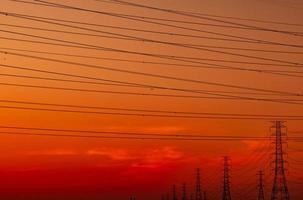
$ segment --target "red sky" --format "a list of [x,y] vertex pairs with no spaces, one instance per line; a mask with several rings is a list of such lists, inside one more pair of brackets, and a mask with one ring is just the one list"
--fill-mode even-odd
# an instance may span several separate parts
[[[244,196],[237,191],[248,191],[257,181],[256,173],[261,168],[266,168],[266,196],[270,195],[272,176],[269,163],[271,150],[267,143],[247,141],[229,142],[211,141],[180,141],[96,139],[82,138],[9,135],[3,134],[0,141],[0,194],[6,199],[66,199],[101,199],[112,200],[127,199],[129,195],[136,194],[138,198],[146,200],[159,199],[161,194],[168,191],[174,183],[180,186],[185,181],[193,188],[196,167],[201,167],[203,188],[208,191],[210,198],[220,198],[222,169],[222,156],[230,155],[232,159],[232,191],[236,200]],[[151,133],[167,134],[196,133],[203,135],[219,135],[268,136],[271,123],[267,120],[225,120],[103,115],[38,111],[0,108],[1,126],[12,126],[69,129]],[[92,106],[200,112],[253,114],[296,115],[302,114],[302,105],[287,104],[259,101],[242,101],[141,96],[55,90],[0,85],[0,100],[9,100]],[[123,62],[27,53],[23,54],[37,55],[93,65],[113,67],[117,69],[128,70],[213,82],[297,93],[302,92],[303,79],[299,77],[290,77],[254,72],[210,69]],[[296,24],[302,23],[303,15],[302,11],[303,5],[300,1],[292,0],[231,0],[227,1],[219,0],[168,0],[138,1],[133,2],[165,8],[244,18],[261,19]],[[85,33],[97,34],[89,31],[79,30],[0,15],[0,37],[7,37],[40,41],[45,40],[1,32],[1,30],[12,31],[114,48],[150,53],[250,62],[278,63],[236,56],[139,41],[131,41],[50,32],[10,27],[2,24],[10,24]],[[244,90],[204,84],[200,84],[135,75],[28,58],[0,53],[0,64],[23,66],[43,70],[125,81],[185,88],[196,90],[215,90],[229,92],[252,92]],[[6,0],[2,0],[0,11],[10,12],[109,25],[212,37],[219,37],[214,35],[138,22],[92,13],[24,4]],[[248,55],[303,63],[302,48],[240,43],[145,33],[96,27],[100,30],[163,41],[219,46],[301,52],[297,54],[231,51]],[[111,58],[184,64],[185,63],[122,53],[62,47],[0,39],[0,48],[13,48]],[[53,2],[101,11],[207,23],[211,22],[167,13],[90,0],[51,0]],[[111,86],[41,80],[1,76],[0,83],[23,84],[101,90],[160,94],[167,94],[167,91],[139,88],[128,88]],[[269,32],[223,28],[199,25],[183,24],[182,26],[204,30],[293,44],[303,45],[303,38]],[[289,158],[300,161],[294,162],[289,160],[289,183],[292,200],[302,199],[303,193],[299,189],[302,185],[302,151],[303,147],[301,143],[289,142]],[[303,32],[302,26],[291,26],[234,20],[241,23],[288,31]],[[1,67],[1,73],[46,77],[45,74]],[[287,121],[288,131],[302,131],[302,121]],[[236,67],[255,67],[255,65],[228,63],[221,64]],[[268,66],[261,66],[261,68],[283,70],[288,68]],[[184,92],[170,91],[171,95],[191,95]],[[16,106],[17,104],[0,102],[0,106]],[[11,131],[2,127],[0,131]],[[97,28],[84,25],[83,28]],[[53,78],[58,76],[46,75]]]

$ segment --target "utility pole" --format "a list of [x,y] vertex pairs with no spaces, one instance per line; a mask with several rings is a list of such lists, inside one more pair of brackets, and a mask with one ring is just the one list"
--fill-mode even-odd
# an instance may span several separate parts
[[229,164],[230,158],[228,156],[224,156],[223,159],[224,164],[223,173],[223,189],[222,200],[231,200],[230,183],[230,162]]
[[204,199],[202,200],[207,200],[207,194],[205,190],[203,193]]
[[258,176],[259,176],[259,180],[258,189],[259,189],[258,196],[258,200],[265,200],[264,193],[264,173],[261,171],[259,171]]
[[177,196],[176,185],[173,185],[173,193],[172,198],[173,200],[177,200]]
[[283,123],[285,123],[281,121],[275,121],[273,126],[271,127],[275,129],[274,137],[275,135],[275,158],[274,162],[275,166],[274,171],[274,178],[271,197],[271,200],[289,200],[289,194],[285,172],[286,171],[285,166],[286,161],[284,158],[285,153],[286,153],[283,148],[283,144],[286,142],[285,138],[287,135],[287,133],[281,130],[286,128]]
[[195,200],[202,200],[202,196],[201,181],[201,175],[200,168],[197,168],[196,175],[196,187],[195,196]]
[[186,189],[186,183],[183,183],[182,188],[182,200],[187,200],[187,189],[186,191],[187,187]]

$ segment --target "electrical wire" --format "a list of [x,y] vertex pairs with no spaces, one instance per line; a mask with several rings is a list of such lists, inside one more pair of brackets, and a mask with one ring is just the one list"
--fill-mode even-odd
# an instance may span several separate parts
[[57,8],[68,9],[87,12],[99,14],[106,15],[114,17],[126,19],[135,21],[139,21],[147,23],[160,25],[170,27],[177,28],[185,30],[195,31],[212,34],[229,37],[240,39],[248,40],[267,44],[276,45],[288,46],[290,47],[303,48],[303,46],[301,45],[287,44],[276,42],[270,41],[266,41],[255,39],[237,36],[219,33],[208,31],[190,28],[168,24],[152,21],[145,20],[149,17],[146,17],[130,15],[116,13],[106,12],[88,9],[71,6],[55,3],[44,1],[38,1],[43,3],[28,2],[19,0],[13,0],[13,1],[25,3],[34,4],[42,6],[49,6]]
[[[226,84],[222,83],[212,82],[200,80],[189,79],[177,77],[157,74],[148,73],[137,71],[127,70],[108,67],[95,65],[86,64],[63,60],[37,56],[15,53],[4,51],[0,51],[0,53],[9,54],[11,55],[24,57],[42,60],[55,62],[74,65],[79,66],[97,69],[101,69],[105,70],[118,72],[137,75],[146,76],[164,79],[168,79],[178,81],[196,83],[209,85],[226,87],[238,89],[253,90],[251,91],[266,92],[284,94],[292,95],[297,96],[303,96],[303,94],[298,93],[294,93],[285,91],[281,91],[264,89],[248,87],[236,85]],[[223,95],[226,97],[237,97],[235,96],[231,96]],[[206,94],[211,94],[209,93],[203,93]]]
[[[302,32],[293,32],[267,28],[263,27],[259,27],[257,26],[251,25],[235,22],[223,20],[215,18],[211,18],[207,16],[203,15],[198,15],[182,11],[180,11],[169,9],[160,8],[160,7],[149,6],[142,4],[135,3],[127,1],[117,0],[111,0],[111,1],[120,3],[125,5],[149,9],[153,10],[166,12],[188,17],[196,18],[214,22],[218,22],[220,23],[227,24],[236,25],[236,27],[232,26],[232,27],[229,26],[229,28],[243,28],[241,29],[252,30],[265,31],[278,33],[291,35],[296,36],[303,36],[302,34],[303,34]],[[35,1],[42,2],[46,2],[49,3],[46,1],[34,0]],[[221,25],[225,28],[227,26]]]

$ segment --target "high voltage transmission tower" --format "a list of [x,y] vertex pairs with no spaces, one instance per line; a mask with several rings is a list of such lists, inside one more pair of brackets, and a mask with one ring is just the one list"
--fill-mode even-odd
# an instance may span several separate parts
[[287,135],[286,131],[281,130],[286,128],[283,123],[282,121],[275,121],[273,126],[271,127],[275,129],[274,137],[275,135],[275,157],[274,164],[275,162],[274,174],[274,178],[271,197],[271,200],[289,200],[289,194],[285,172],[286,171],[285,166],[286,161],[284,158],[285,153],[286,155],[286,151],[284,151],[283,146],[286,142],[285,138]]
[[265,200],[264,193],[264,173],[261,171],[260,170],[258,174],[259,178],[258,189],[259,190],[258,195],[258,200]]
[[230,162],[229,164],[230,158],[228,156],[224,156],[223,159],[224,164],[223,173],[223,189],[222,200],[231,200],[230,183]]
[[199,168],[197,168],[196,175],[196,187],[195,196],[195,200],[202,200],[202,196],[201,181],[201,173]]
[[204,200],[207,200],[207,194],[205,190],[203,193],[204,195],[203,196]]
[[172,200],[178,200],[177,196],[176,185],[173,185],[173,187],[172,191],[173,189],[172,194]]
[[170,198],[170,197],[169,193],[166,193],[165,200],[169,200]]
[[136,200],[136,197],[134,196],[130,196],[130,200]]
[[187,200],[187,191],[186,184],[185,182],[182,186],[182,200]]

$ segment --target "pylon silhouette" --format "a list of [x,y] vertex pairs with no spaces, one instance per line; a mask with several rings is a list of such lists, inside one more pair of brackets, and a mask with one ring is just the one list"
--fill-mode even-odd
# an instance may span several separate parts
[[190,198],[190,200],[194,200],[194,195],[195,194],[191,193]]
[[166,193],[166,199],[164,200],[169,200],[170,198],[170,197],[169,193]]
[[271,200],[289,200],[289,194],[285,172],[286,171],[285,166],[286,161],[284,159],[285,152],[283,148],[283,144],[286,142],[285,138],[287,135],[287,133],[281,130],[287,128],[284,126],[282,121],[275,121],[273,126],[271,127],[275,129],[274,137],[275,135],[275,158],[274,162],[275,166],[274,171],[274,178],[271,197]]
[[201,181],[201,175],[200,170],[201,169],[197,168],[196,175],[196,185],[195,196],[195,200],[202,200],[202,196]]
[[182,188],[182,200],[187,200],[187,192],[186,183],[183,183]]
[[222,200],[231,200],[230,183],[230,163],[229,165],[230,158],[228,156],[224,156],[223,159],[224,163],[223,174],[223,189]]
[[258,200],[265,200],[264,193],[264,173],[261,171],[259,171],[258,176],[259,176],[259,180],[258,189],[259,190],[258,195]]
[[173,185],[172,199],[175,200],[177,200],[177,196],[176,185]]

